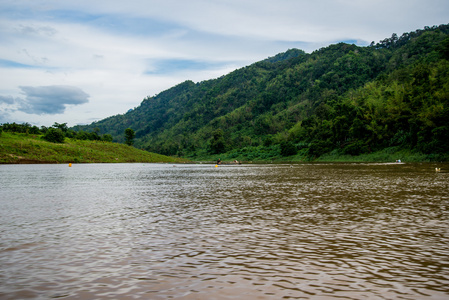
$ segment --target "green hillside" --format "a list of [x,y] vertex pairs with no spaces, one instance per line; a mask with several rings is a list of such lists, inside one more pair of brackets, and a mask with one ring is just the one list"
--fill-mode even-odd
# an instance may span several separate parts
[[184,159],[174,158],[152,153],[134,148],[126,145],[102,141],[93,141],[69,139],[66,138],[64,143],[54,143],[42,140],[40,136],[22,133],[0,132],[0,163],[114,163],[137,162],[146,162],[150,163],[161,162],[174,163],[187,162]]
[[126,128],[132,128],[136,134],[135,146],[152,152],[195,159],[224,155],[230,159],[264,160],[271,159],[314,159],[329,155],[346,157],[374,153],[381,151],[419,153],[424,157],[441,160],[449,157],[449,25],[441,25],[388,38],[367,47],[363,47],[342,43],[320,49],[310,54],[294,49],[240,69],[220,78],[197,83],[186,81],[153,97],[145,98],[138,107],[125,114],[113,116],[86,126],[77,126],[75,130],[96,131],[110,135],[118,142],[123,142],[123,133]]

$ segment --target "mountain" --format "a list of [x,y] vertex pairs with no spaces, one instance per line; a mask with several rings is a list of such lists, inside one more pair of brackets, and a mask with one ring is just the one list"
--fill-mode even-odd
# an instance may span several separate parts
[[375,44],[365,47],[341,43],[322,48],[309,54],[297,49],[292,49],[246,67],[234,71],[222,77],[197,83],[186,81],[155,96],[145,98],[138,107],[124,114],[113,116],[86,126],[75,126],[75,130],[95,131],[112,135],[115,141],[124,142],[124,129],[131,128],[136,132],[135,146],[154,152],[167,155],[175,155],[192,158],[223,153],[234,153],[234,157],[240,157],[251,148],[253,158],[264,159],[275,157],[297,155],[312,158],[331,152],[352,155],[371,152],[387,148],[406,149],[439,156],[449,153],[449,31],[449,25],[440,25],[404,34],[399,37],[395,34]]

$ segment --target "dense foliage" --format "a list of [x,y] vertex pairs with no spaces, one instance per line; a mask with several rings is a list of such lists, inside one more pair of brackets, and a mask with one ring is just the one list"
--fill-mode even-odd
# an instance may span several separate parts
[[81,131],[83,130],[75,131],[72,129],[68,128],[67,123],[59,123],[55,122],[52,126],[48,128],[44,126],[40,128],[36,126],[33,126],[28,123],[16,124],[18,123],[5,123],[0,126],[0,132],[2,131],[16,133],[22,133],[34,135],[41,135],[44,140],[56,143],[63,143],[66,137],[73,139],[81,140],[100,141],[113,142],[113,137],[109,134],[98,135],[99,130],[95,128],[93,132]]
[[132,146],[134,142],[135,132],[131,128],[127,128],[126,130],[125,128],[125,144],[129,145],[127,146]]
[[218,154],[226,152],[241,157],[245,152],[258,151],[260,159],[297,155],[312,158],[331,152],[352,155],[371,152],[390,147],[413,150],[442,157],[449,152],[449,25],[442,25],[403,34],[400,38],[396,34],[368,47],[361,47],[342,43],[323,48],[309,54],[297,49],[292,49],[219,78],[198,83],[186,81],[153,97],[148,97],[136,108],[122,115],[113,116],[87,126],[76,126],[75,130],[95,130],[111,135],[116,141],[124,142],[123,132],[127,127],[135,130],[135,146],[157,153],[190,157]]
[[63,143],[65,138],[64,134],[62,130],[58,128],[49,128],[45,133],[43,136],[43,140],[44,139],[47,141],[55,143]]

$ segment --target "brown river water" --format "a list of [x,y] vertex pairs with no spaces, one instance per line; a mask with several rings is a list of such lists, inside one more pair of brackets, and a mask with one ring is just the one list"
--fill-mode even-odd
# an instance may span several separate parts
[[[449,299],[449,164],[366,164],[227,165],[102,164],[46,165],[0,165],[0,299],[312,299]],[[441,167],[441,172],[434,171],[436,166]]]

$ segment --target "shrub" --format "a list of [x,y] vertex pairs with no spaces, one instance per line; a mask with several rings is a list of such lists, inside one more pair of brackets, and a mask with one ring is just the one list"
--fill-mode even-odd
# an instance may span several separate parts
[[108,134],[104,134],[101,139],[103,140],[101,141],[112,142],[113,140],[113,139],[112,135]]
[[353,155],[357,155],[368,152],[369,150],[368,146],[362,141],[357,141],[353,143],[348,145],[343,149],[343,153],[346,154]]
[[322,155],[331,151],[332,149],[332,144],[330,141],[326,140],[327,141],[320,141],[312,142],[309,147],[309,151],[308,152],[310,156],[314,157],[318,157]]
[[55,143],[63,143],[64,141],[64,134],[62,130],[58,128],[48,128],[47,132],[44,134],[43,139],[45,139],[47,141]]
[[297,149],[293,143],[291,142],[282,142],[280,145],[281,151],[281,155],[284,156],[289,156],[297,154]]

